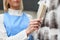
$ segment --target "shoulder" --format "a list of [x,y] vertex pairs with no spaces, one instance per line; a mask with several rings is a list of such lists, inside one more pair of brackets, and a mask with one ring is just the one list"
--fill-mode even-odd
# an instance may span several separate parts
[[27,16],[29,19],[33,19],[32,15],[28,14],[29,13],[24,12]]
[[3,17],[4,14],[0,14],[0,17]]
[[30,18],[28,19],[32,19],[32,16],[29,14],[25,14]]
[[5,14],[0,14],[0,23],[3,23],[4,15]]
[[6,33],[3,22],[4,18],[4,14],[0,14],[0,35],[2,33]]

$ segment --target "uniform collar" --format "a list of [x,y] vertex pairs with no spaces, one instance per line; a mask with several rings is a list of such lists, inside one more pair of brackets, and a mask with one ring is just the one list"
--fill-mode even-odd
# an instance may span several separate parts
[[18,16],[22,16],[23,12],[22,14],[22,10],[18,10],[10,9],[9,7],[8,12],[10,15]]

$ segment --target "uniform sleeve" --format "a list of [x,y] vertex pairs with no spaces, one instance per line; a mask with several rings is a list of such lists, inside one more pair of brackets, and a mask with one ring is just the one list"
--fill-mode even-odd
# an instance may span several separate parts
[[33,18],[33,16],[29,14],[26,14],[31,21]]
[[14,36],[8,37],[6,33],[6,31],[4,27],[3,20],[3,15],[0,14],[0,40],[27,40],[28,38],[26,32],[26,30],[24,30]]
[[15,36],[7,37],[6,40],[27,40],[27,36],[25,30],[22,31],[16,35]]
[[21,32],[14,36],[8,37],[6,33],[7,32],[1,32],[1,29],[0,32],[0,40],[27,40],[27,36],[25,32],[25,30]]
[[12,36],[8,37],[6,33],[7,32],[2,32],[4,31],[6,30],[2,30],[2,31],[0,29],[0,40],[27,40],[27,35],[24,29],[23,31],[22,31],[14,36]]

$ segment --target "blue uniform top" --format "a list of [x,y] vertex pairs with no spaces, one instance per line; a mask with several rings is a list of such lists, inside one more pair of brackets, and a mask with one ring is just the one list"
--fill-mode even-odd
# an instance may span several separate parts
[[[9,14],[7,11],[5,14],[4,12],[4,26],[6,30],[7,34],[8,37],[13,36],[17,34],[28,27],[30,21],[27,15],[26,15],[24,12],[22,16],[18,16],[10,15]],[[32,39],[31,36],[29,40]]]

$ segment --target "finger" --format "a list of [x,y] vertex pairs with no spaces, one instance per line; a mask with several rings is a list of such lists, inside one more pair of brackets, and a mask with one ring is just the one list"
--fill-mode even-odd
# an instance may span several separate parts
[[40,19],[33,19],[35,20],[30,20],[30,22],[40,22]]
[[37,22],[30,22],[30,25],[39,25],[41,23]]
[[39,28],[39,25],[31,25],[31,28]]
[[33,29],[34,31],[40,29],[35,27]]

